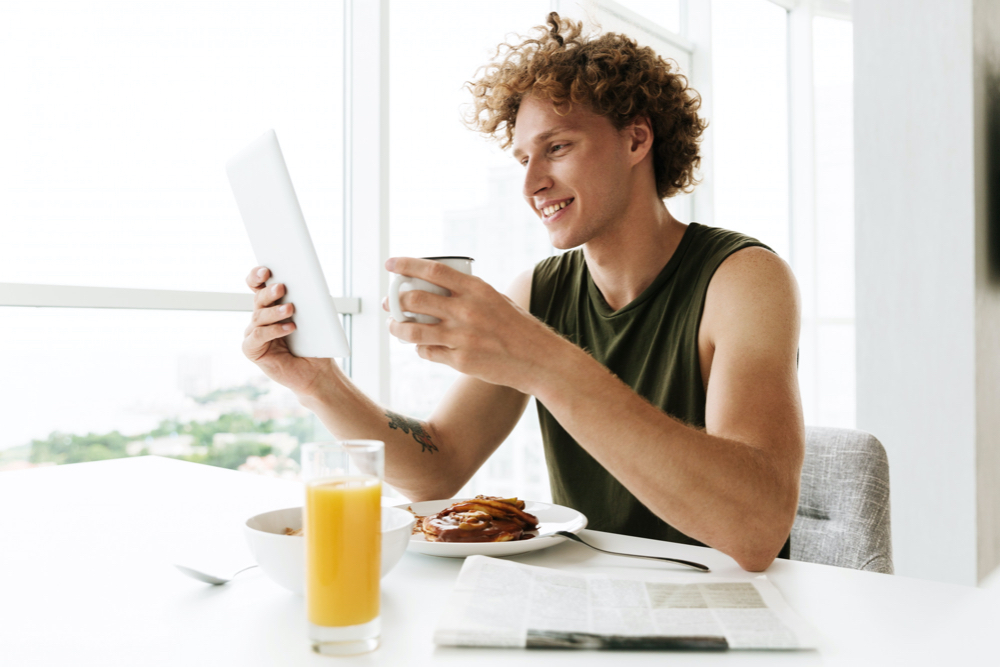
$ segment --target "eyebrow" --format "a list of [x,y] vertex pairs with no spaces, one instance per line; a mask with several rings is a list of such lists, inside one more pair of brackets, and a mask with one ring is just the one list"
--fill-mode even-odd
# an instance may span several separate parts
[[[531,142],[535,144],[543,143],[555,135],[562,132],[571,130],[572,128],[565,126],[557,126],[539,134]],[[518,148],[511,153],[515,157],[519,157],[525,152]]]

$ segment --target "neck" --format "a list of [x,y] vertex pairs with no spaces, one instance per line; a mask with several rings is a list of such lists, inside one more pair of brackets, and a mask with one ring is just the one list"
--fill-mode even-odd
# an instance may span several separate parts
[[674,218],[660,199],[656,198],[630,208],[614,227],[600,237],[592,239],[582,246],[588,269],[596,285],[611,308],[617,310],[625,306],[639,296],[657,277],[678,247],[687,226]]

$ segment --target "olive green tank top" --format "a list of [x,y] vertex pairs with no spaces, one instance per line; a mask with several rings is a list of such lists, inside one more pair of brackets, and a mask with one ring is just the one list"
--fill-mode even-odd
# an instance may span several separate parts
[[[676,250],[654,281],[633,301],[617,311],[611,309],[590,276],[581,248],[548,258],[534,268],[529,312],[589,353],[642,396],[668,414],[699,429],[705,426],[706,395],[699,362],[698,333],[709,282],[720,264],[735,251],[764,244],[738,233],[691,223]],[[564,429],[540,401],[537,405],[554,502],[576,509],[588,517],[590,529],[690,544],[702,545],[659,519],[588,453]],[[780,555],[788,558],[788,543]]]

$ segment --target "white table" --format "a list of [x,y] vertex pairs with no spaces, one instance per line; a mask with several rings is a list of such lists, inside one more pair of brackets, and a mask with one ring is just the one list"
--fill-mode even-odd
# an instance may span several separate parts
[[[383,646],[375,653],[356,658],[325,658],[311,654],[306,640],[303,602],[252,569],[227,586],[211,587],[182,576],[170,565],[176,559],[195,560],[209,553],[235,566],[252,562],[241,532],[244,518],[266,510],[302,504],[300,484],[154,457],[139,458],[0,473],[0,665],[296,665],[301,664],[428,665],[509,665],[513,659],[520,664],[571,665],[594,664],[732,664],[885,664],[897,647],[918,645],[945,615],[983,601],[979,589],[779,560],[766,573],[792,606],[820,632],[820,650],[807,652],[649,653],[456,649],[438,649],[431,642],[432,630],[463,561],[408,553],[383,582]],[[578,545],[567,543],[514,558],[527,564],[612,574],[636,569],[675,577],[684,571],[664,565],[602,555]],[[714,550],[586,531],[585,538],[604,548],[686,558],[711,565],[713,575],[687,575],[750,578],[730,558]]]

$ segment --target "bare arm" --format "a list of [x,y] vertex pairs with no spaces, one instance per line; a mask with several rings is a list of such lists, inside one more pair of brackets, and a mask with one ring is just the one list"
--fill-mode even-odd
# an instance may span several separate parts
[[795,518],[804,436],[795,365],[799,326],[797,296],[792,276],[783,262],[765,249],[735,254],[717,272],[709,291],[701,332],[711,359],[707,386],[706,427],[703,431],[684,425],[645,401],[585,353],[561,346],[545,377],[539,379],[536,394],[570,434],[654,513],[681,531],[734,557],[745,570],[763,571],[779,553]]
[[[735,253],[718,269],[709,289],[700,335],[707,379],[706,429],[702,431],[677,421],[638,395],[580,348],[531,322],[493,316],[493,322],[509,320],[511,332],[500,326],[494,334],[477,323],[478,314],[460,311],[461,303],[436,302],[435,315],[463,320],[466,326],[452,334],[403,325],[398,330],[405,339],[420,339],[426,356],[487,380],[505,382],[541,400],[570,435],[656,515],[690,536],[733,556],[745,570],[763,570],[780,551],[794,521],[804,437],[795,366],[799,324],[797,289],[786,264],[767,250],[752,248]],[[504,338],[521,342],[505,351]]]
[[[291,356],[283,340],[289,331],[281,329],[280,319],[294,310],[280,311],[272,304],[284,292],[260,289],[267,274],[258,275],[255,270],[247,281],[257,293],[255,312],[244,343],[244,352],[271,377],[295,391],[302,405],[315,413],[337,439],[377,439],[386,443],[386,481],[412,500],[421,500],[452,497],[459,490],[508,435],[522,414],[529,397],[512,388],[493,384],[471,377],[461,377],[454,383],[429,421],[424,422],[391,411],[373,401],[357,388],[332,360],[304,359]],[[527,309],[530,298],[531,271],[518,277],[510,287],[508,302]],[[419,292],[406,292],[401,299],[404,309],[420,313]]]
[[382,440],[386,445],[386,482],[414,501],[453,497],[503,441],[517,423],[529,398],[513,389],[483,382],[475,378],[461,377],[452,386],[429,420],[425,422],[386,409],[370,399],[338,371],[338,375],[311,396],[300,396],[301,403],[316,414],[336,438],[343,439],[365,438]]

